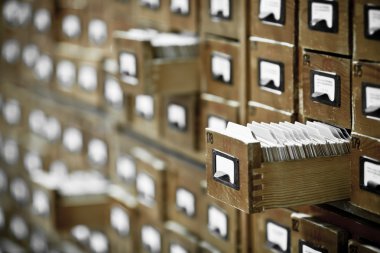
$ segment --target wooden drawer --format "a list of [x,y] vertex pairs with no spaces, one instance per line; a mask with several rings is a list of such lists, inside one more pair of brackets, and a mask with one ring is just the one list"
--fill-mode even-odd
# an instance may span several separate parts
[[8,173],[9,177],[9,191],[11,199],[13,202],[15,208],[21,210],[26,210],[30,207],[32,200],[32,190],[31,183],[28,176],[26,175],[17,175]]
[[[172,161],[170,171],[167,175],[167,196],[168,200],[167,203],[168,219],[176,222],[183,226],[193,234],[200,234],[200,229],[199,224],[201,224],[203,207],[205,202],[201,186],[201,181],[204,180],[204,171],[201,170],[185,162]],[[188,179],[192,177],[192,181]]]
[[150,253],[155,252],[159,253],[164,252],[164,243],[166,238],[165,229],[163,224],[156,221],[148,218],[144,216],[140,216],[139,221],[139,252],[144,253]]
[[201,150],[205,150],[205,138],[204,140],[205,132],[205,128],[210,127],[224,129],[229,121],[234,122],[239,122],[240,118],[239,113],[239,103],[235,102],[236,101],[225,100],[215,96],[206,94],[201,94],[201,111],[200,128],[199,141]]
[[379,30],[380,28],[376,22],[379,18],[380,4],[377,0],[356,0],[354,6],[353,30],[354,42],[353,49],[354,59],[359,60],[363,60],[380,61],[380,56],[375,52],[379,52],[380,48],[380,39]]
[[380,98],[380,64],[375,63],[355,62],[353,64],[352,86],[353,100],[352,108],[353,106],[353,131],[380,139],[380,108],[379,104]]
[[20,175],[23,170],[22,169],[22,153],[19,141],[16,137],[5,134],[2,130],[1,156],[0,163],[2,167],[6,170],[8,175]]
[[293,0],[288,1],[284,0],[279,1],[253,0],[250,4],[250,35],[282,42],[285,42],[294,45],[296,44],[296,38],[298,23],[297,14],[298,6],[298,2]]
[[54,18],[56,15],[57,6],[55,1],[43,0],[33,1],[33,7],[34,11],[32,23],[33,28],[32,29],[32,39],[38,43],[52,43],[55,37],[55,32],[58,27],[55,19]]
[[20,69],[20,65],[23,45],[24,43],[20,38],[16,37],[3,37],[0,39],[1,43],[1,52],[0,69],[1,77],[0,77],[3,82],[9,82],[14,83],[18,81],[18,77]]
[[192,234],[179,224],[171,221],[165,223],[165,236],[164,252],[168,252],[173,253],[179,252],[198,253],[198,240],[196,236]]
[[246,15],[247,1],[243,0],[225,0],[221,1],[215,0],[208,0],[206,1],[201,1],[201,31],[205,33],[213,34],[227,37],[237,39],[243,39],[246,32],[246,22],[247,16]]
[[128,251],[129,252],[133,252],[137,251],[138,233],[138,228],[137,230],[138,222],[138,217],[137,202],[135,198],[131,195],[125,192],[121,189],[117,187],[112,187],[109,200],[109,211],[108,217],[110,226],[107,231],[110,243],[110,252],[120,253]]
[[136,0],[135,3],[136,14],[140,17],[139,22],[140,23],[145,24],[149,24],[155,26],[162,26],[166,27],[168,23],[169,17],[169,4],[170,0]]
[[70,1],[62,1],[59,5],[59,10],[57,13],[57,27],[56,34],[58,41],[63,42],[68,42],[73,43],[79,45],[85,41],[86,33],[86,18],[85,14],[87,9],[87,0],[80,3],[77,0],[77,5],[71,5],[67,3]]
[[[349,0],[330,1],[322,0],[310,0],[306,1],[300,1],[299,12],[299,40],[300,46],[305,48],[346,55],[351,55],[350,24],[350,14],[351,6]],[[332,40],[336,43],[331,43]]]
[[17,242],[17,246],[20,248],[27,248],[29,247],[29,243],[31,232],[31,227],[26,213],[21,211],[15,211],[10,215],[8,223],[8,239],[9,239],[14,242]]
[[294,113],[296,109],[297,95],[296,68],[297,64],[296,50],[294,46],[288,46],[272,43],[268,43],[258,38],[251,38],[250,55],[250,85],[249,100],[261,103],[286,112]]
[[294,122],[296,118],[296,114],[280,110],[277,109],[263,104],[251,101],[249,101],[248,104],[248,116],[247,118],[248,122],[254,121],[259,122],[267,122],[265,123],[278,122],[285,121],[290,122]]
[[203,44],[201,53],[204,73],[203,76],[203,80],[205,87],[205,91],[210,94],[222,97],[228,100],[232,100],[239,101],[240,95],[240,90],[247,90],[242,77],[246,73],[241,65],[241,57],[243,57],[240,53],[240,48],[239,50],[240,43],[228,41],[221,39],[216,39],[208,38]]
[[241,225],[240,220],[240,214],[238,210],[215,199],[209,196],[203,196],[207,199],[202,211],[202,226],[201,237],[213,245],[217,248],[222,252],[235,252],[239,250],[240,244],[239,238],[240,234]]
[[199,252],[202,253],[220,253],[221,251],[216,248],[208,242],[206,241],[201,241],[199,244]]
[[162,93],[169,94],[187,93],[199,90],[199,79],[198,66],[199,60],[196,58],[182,57],[184,58],[157,58],[154,52],[154,48],[149,41],[139,41],[126,38],[122,32],[114,33],[115,44],[118,56],[119,70],[119,80],[124,84],[123,88],[126,93],[133,94],[158,94]]
[[272,210],[268,210],[265,212],[251,216],[251,222],[253,230],[253,243],[254,252],[270,253],[274,251],[283,252],[293,252],[294,249],[291,248],[291,234],[292,222],[291,217],[292,211],[285,209],[274,209]]
[[166,163],[146,150],[138,147],[131,150],[132,155],[135,159],[137,169],[136,182],[137,199],[139,204],[139,211],[145,216],[158,221],[163,221],[167,218],[166,201]]
[[158,95],[153,96],[147,95],[137,95],[132,97],[131,102],[130,112],[131,118],[131,125],[134,130],[142,135],[152,137],[152,138],[161,136],[162,131],[161,124],[162,117],[163,113],[162,102],[162,97]]
[[304,51],[303,54],[303,64],[301,72],[302,74],[303,98],[304,107],[303,115],[304,117],[318,120],[341,127],[349,129],[351,128],[351,77],[350,75],[351,63],[350,59],[336,57]]
[[[315,204],[344,199],[349,198],[350,186],[348,169],[350,168],[350,155],[339,156],[276,162],[262,162],[260,142],[245,143],[238,139],[213,131],[210,129],[206,129],[206,168],[208,191],[209,195],[231,206],[247,213],[260,212],[270,208],[287,207],[308,204]],[[228,160],[235,164],[231,168],[231,174],[234,174],[236,179],[233,183],[214,178],[214,174],[216,170],[216,157],[221,155],[220,153],[224,154]]]
[[198,114],[198,99],[199,93],[191,94],[172,96],[168,96],[164,98],[165,102],[164,103],[164,120],[162,123],[163,137],[169,140],[174,144],[179,147],[184,148],[191,150],[197,150],[198,146],[198,122],[197,118]]
[[380,215],[380,193],[378,189],[380,182],[379,178],[380,164],[380,157],[379,152],[380,144],[380,140],[354,133],[352,142],[353,146],[351,164],[352,181],[351,184],[351,202],[355,205],[374,213]]
[[349,240],[348,246],[348,250],[347,252],[367,253],[378,253],[380,252],[380,248],[375,247],[367,244],[361,243],[357,241],[353,240]]
[[304,253],[311,252],[347,252],[347,243],[348,233],[342,229],[333,225],[319,222],[318,220],[307,215],[299,214],[293,214],[292,217],[292,232],[291,237],[292,249],[294,249],[294,252],[300,252]]
[[170,0],[170,5],[169,24],[172,29],[178,30],[182,30],[196,33],[199,31],[200,15],[200,0]]

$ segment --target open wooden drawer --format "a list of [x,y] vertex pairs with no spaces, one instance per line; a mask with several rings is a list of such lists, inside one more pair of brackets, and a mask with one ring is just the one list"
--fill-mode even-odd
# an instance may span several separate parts
[[[215,198],[247,213],[261,212],[266,209],[302,205],[310,205],[339,200],[348,199],[350,194],[350,155],[317,158],[276,162],[262,162],[262,150],[259,142],[244,143],[240,140],[206,128],[206,163],[208,194]],[[213,175],[219,170],[228,174],[232,180],[225,180],[221,177],[217,178]],[[218,167],[217,159],[226,161],[223,165]]]
[[[142,41],[129,39],[121,32],[114,34],[119,64],[119,78],[121,83],[124,83],[123,88],[127,94],[158,94],[163,93],[167,94],[180,93],[187,93],[199,90],[199,82],[198,59],[195,57],[176,57],[164,58],[156,56],[155,49],[149,41]],[[175,51],[182,50],[178,46]]]

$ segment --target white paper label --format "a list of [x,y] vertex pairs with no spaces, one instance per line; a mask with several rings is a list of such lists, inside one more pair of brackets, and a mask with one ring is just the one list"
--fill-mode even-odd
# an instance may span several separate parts
[[288,239],[289,237],[288,230],[282,227],[271,222],[268,222],[266,226],[266,228],[267,240],[271,243],[278,245],[281,249],[283,252],[287,251],[288,247]]
[[119,156],[117,160],[116,167],[117,175],[123,180],[127,182],[130,182],[135,180],[136,176],[136,165],[132,158],[128,156]]
[[154,101],[152,96],[146,95],[138,95],[136,96],[135,107],[136,113],[144,116],[144,117],[149,119],[153,117],[154,115]]
[[89,66],[81,66],[79,70],[78,78],[78,82],[81,88],[82,87],[84,90],[93,92],[97,87],[97,72],[95,67]]
[[10,220],[10,229],[15,237],[19,240],[22,240],[27,238],[28,234],[29,233],[28,228],[24,219],[18,216],[15,217]]
[[40,216],[44,216],[49,214],[50,212],[50,207],[49,200],[48,196],[44,192],[40,190],[37,190],[33,192],[33,201],[32,206],[35,213]]
[[153,179],[151,177],[144,173],[140,173],[137,175],[136,182],[136,186],[139,197],[139,201],[143,204],[148,206],[152,206],[154,204],[155,200],[155,183]]
[[314,77],[314,93],[326,94],[331,102],[335,100],[335,79],[331,77],[322,76],[322,75],[315,74]]
[[71,152],[80,152],[82,148],[83,144],[83,138],[82,134],[79,129],[73,128],[66,128],[63,134],[63,143],[66,149]]
[[310,247],[306,245],[302,245],[302,253],[321,253],[323,252],[313,249]]
[[227,121],[221,118],[215,116],[211,116],[208,118],[208,122],[207,127],[212,129],[215,130],[225,130],[227,126]]
[[215,76],[222,76],[224,82],[230,82],[231,80],[231,73],[232,69],[231,68],[231,64],[230,57],[226,56],[222,56],[215,53],[212,57],[212,61],[211,65],[212,69],[212,74]]
[[18,1],[14,0],[5,1],[5,2],[3,6],[3,17],[9,24],[14,25],[18,25],[17,17],[19,6]]
[[26,170],[30,173],[32,173],[36,171],[40,171],[43,170],[43,166],[41,158],[37,153],[33,152],[27,152],[25,156],[24,157],[24,166]]
[[281,77],[281,66],[278,64],[273,63],[265,61],[260,61],[260,85],[263,86],[267,85],[270,81],[274,81],[274,86],[278,88],[280,87]]
[[282,0],[261,0],[260,3],[259,18],[261,19],[265,18],[271,14],[273,14],[275,19],[278,20],[280,20],[281,16],[281,8]]
[[66,60],[61,60],[63,61],[58,62],[57,66],[57,70],[56,75],[58,82],[59,85],[65,88],[69,88],[72,87],[75,82],[76,78],[76,68],[74,64],[70,61]]
[[5,215],[3,210],[1,206],[0,207],[0,228],[1,230],[4,229],[5,225]]
[[24,180],[20,178],[15,178],[11,183],[10,187],[10,191],[13,197],[16,201],[20,203],[24,203],[28,201],[29,197],[29,190]]
[[43,133],[43,129],[46,121],[46,118],[44,112],[40,110],[33,110],[29,115],[29,120],[28,118],[29,123],[29,127],[33,132],[37,134],[41,134]]
[[2,46],[2,56],[5,61],[10,64],[15,63],[18,59],[20,57],[21,51],[19,42],[16,40],[12,39],[4,42]]
[[122,81],[131,85],[136,85],[138,84],[138,80],[136,79],[137,75],[137,61],[136,56],[130,53],[124,52],[119,55],[119,64],[121,77]]
[[142,227],[141,234],[142,242],[145,247],[149,246],[150,250],[149,252],[155,252],[153,253],[160,252],[161,252],[161,236],[158,230],[157,230],[151,226],[145,225]]
[[183,188],[179,188],[176,192],[176,204],[180,209],[184,209],[184,210],[188,216],[193,216],[195,212],[195,198],[193,194],[189,191]]
[[315,26],[319,21],[326,21],[326,23],[328,28],[332,28],[333,24],[333,5],[331,4],[325,3],[321,3],[313,2],[311,5],[311,26]]
[[95,253],[104,253],[108,252],[108,240],[106,236],[103,233],[99,232],[93,232],[90,237],[89,241],[90,249]]
[[230,0],[211,0],[210,5],[210,12],[212,16],[217,16],[221,15],[218,13],[221,13],[224,18],[225,16],[225,18],[230,16],[230,4],[231,6]]
[[366,187],[368,186],[368,182],[373,182],[377,185],[380,185],[380,165],[373,163],[369,161],[365,161],[364,164],[364,178],[363,182]]
[[62,24],[62,28],[63,32],[67,37],[72,38],[76,38],[80,36],[81,30],[81,26],[79,17],[74,15],[68,15],[64,17]]
[[234,161],[222,156],[218,155],[216,155],[216,164],[215,166],[216,170],[214,176],[214,177],[219,178],[224,175],[228,175],[230,183],[235,184],[235,174]]
[[24,47],[22,57],[24,63],[27,67],[32,68],[36,62],[40,55],[40,53],[38,47],[34,44],[29,44]]
[[112,77],[108,76],[107,75],[105,82],[105,90],[104,95],[107,102],[114,107],[118,109],[120,109],[122,107],[123,103],[123,92],[118,81]]
[[17,16],[18,20],[18,22],[21,26],[26,24],[30,21],[32,13],[32,7],[30,3],[19,3]]
[[187,253],[188,251],[181,246],[182,245],[176,244],[171,244],[170,247],[170,253]]
[[370,87],[366,87],[365,89],[366,105],[366,109],[370,109],[376,110],[380,108],[380,88]]
[[2,170],[0,170],[0,193],[6,192],[7,191],[8,183],[8,179],[6,173]]
[[90,21],[88,31],[89,34],[88,34],[90,42],[91,42],[97,45],[100,45],[106,42],[108,36],[108,32],[107,25],[103,20],[98,19],[94,19]]
[[38,79],[44,81],[49,80],[53,72],[53,62],[51,58],[49,56],[45,55],[41,55],[37,60],[35,65],[34,67],[34,71]]
[[140,0],[141,4],[145,5],[149,5],[151,7],[156,8],[160,6],[160,0]]
[[46,120],[44,128],[44,137],[50,141],[54,141],[58,139],[60,137],[61,133],[61,127],[60,123],[56,118],[50,117]]
[[179,128],[182,129],[186,128],[186,111],[184,107],[176,104],[169,104],[168,109],[168,119],[169,123],[174,124]]
[[21,110],[20,105],[18,101],[14,99],[10,99],[12,100],[9,100],[4,104],[2,109],[5,120],[8,124],[12,125],[16,125],[20,122],[21,116]]
[[50,12],[46,9],[39,9],[35,12],[34,21],[34,25],[38,32],[45,32],[50,28],[51,24],[51,19]]
[[188,14],[189,12],[189,0],[172,0],[171,3],[171,11],[173,12],[177,11],[181,13],[182,14]]
[[378,9],[371,9],[369,10],[368,11],[368,33],[369,35],[373,35],[376,31],[380,30],[380,10]]
[[128,235],[130,230],[130,223],[128,214],[121,208],[119,207],[113,207],[111,210],[110,216],[111,224],[112,227],[119,235],[124,236]]
[[83,225],[76,225],[73,229],[72,227],[71,233],[74,238],[80,242],[84,242],[88,240],[90,237],[90,231],[88,227]]
[[107,146],[105,142],[99,139],[91,139],[88,145],[88,157],[90,161],[97,165],[102,166],[106,164],[108,157],[107,150]]
[[16,164],[18,160],[19,156],[19,151],[17,143],[13,140],[6,140],[3,144],[3,157],[7,164],[12,165]]
[[226,214],[217,208],[211,205],[208,209],[208,228],[210,232],[216,233],[220,236],[224,238],[227,237],[228,229],[227,218]]

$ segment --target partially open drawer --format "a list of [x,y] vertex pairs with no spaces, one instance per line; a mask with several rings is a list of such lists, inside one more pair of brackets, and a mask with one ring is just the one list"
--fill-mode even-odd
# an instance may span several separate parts
[[[115,34],[116,49],[118,54],[119,68],[119,78],[121,83],[126,84],[122,86],[126,94],[156,94],[163,93],[168,94],[193,92],[199,90],[199,80],[198,59],[195,57],[167,57],[163,58],[157,55],[161,53],[168,53],[167,48],[163,48],[162,52],[155,52],[155,48],[151,45],[150,41],[139,41],[126,38],[121,35]],[[173,52],[177,51],[182,52],[186,51],[186,47],[173,47]]]
[[[262,150],[259,142],[244,143],[240,140],[206,128],[206,163],[208,194],[215,198],[247,213],[260,212],[270,208],[287,207],[301,205],[309,205],[345,199],[349,199],[350,189],[350,155],[336,156],[277,162],[262,162]],[[218,171],[226,176],[218,177]]]

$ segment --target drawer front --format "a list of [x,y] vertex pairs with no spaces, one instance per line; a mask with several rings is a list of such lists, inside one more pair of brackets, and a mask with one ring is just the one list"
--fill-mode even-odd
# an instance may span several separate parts
[[304,117],[322,121],[345,128],[351,129],[351,86],[350,67],[351,63],[349,59],[335,57],[308,52],[304,51],[303,56],[302,77],[304,112],[303,110]]

